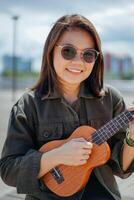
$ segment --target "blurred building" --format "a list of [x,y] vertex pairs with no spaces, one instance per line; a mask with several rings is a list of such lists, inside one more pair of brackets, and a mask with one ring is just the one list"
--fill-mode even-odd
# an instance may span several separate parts
[[[17,72],[31,72],[32,70],[32,59],[30,58],[25,58],[18,56],[15,57],[16,65]],[[8,71],[12,71],[12,67],[13,57],[9,55],[4,55],[2,58],[3,68],[3,72]]]
[[133,62],[131,57],[127,55],[121,56],[116,55],[108,53],[105,53],[104,57],[105,69],[106,77],[107,75],[109,76],[113,76],[115,78],[126,78],[131,79],[134,74],[134,67]]

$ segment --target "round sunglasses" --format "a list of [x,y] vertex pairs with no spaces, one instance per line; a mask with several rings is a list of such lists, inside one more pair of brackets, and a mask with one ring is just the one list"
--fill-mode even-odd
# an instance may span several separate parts
[[75,57],[77,53],[77,51],[80,51],[80,55],[83,60],[87,63],[91,63],[95,62],[97,58],[100,53],[94,49],[87,48],[83,50],[79,50],[79,49],[70,45],[55,45],[60,48],[61,48],[61,54],[64,59],[68,60],[72,60],[74,57],[75,59]]

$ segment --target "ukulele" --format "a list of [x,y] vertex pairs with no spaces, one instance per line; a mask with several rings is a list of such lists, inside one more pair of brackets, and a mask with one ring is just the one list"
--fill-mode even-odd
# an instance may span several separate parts
[[109,160],[110,156],[110,148],[106,141],[122,128],[127,125],[129,121],[133,120],[132,111],[130,111],[126,110],[111,120],[99,129],[97,130],[89,126],[85,125],[78,127],[71,135],[71,136],[66,139],[60,140],[51,141],[46,144],[45,144],[38,150],[41,152],[46,152],[58,147],[62,145],[70,140],[74,138],[78,138],[82,137],[89,141],[93,143],[93,147],[92,152],[89,159],[88,158],[87,163],[79,166],[75,166],[59,165],[52,169],[41,178],[44,184],[53,192],[59,196],[64,197],[70,196],[79,191],[86,185],[88,181],[93,168],[104,164]]

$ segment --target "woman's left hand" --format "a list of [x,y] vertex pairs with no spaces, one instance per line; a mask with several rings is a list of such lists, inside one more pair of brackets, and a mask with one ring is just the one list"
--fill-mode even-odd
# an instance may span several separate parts
[[[130,126],[130,139],[131,137],[134,141],[134,119],[130,122],[129,128]],[[134,111],[134,102],[132,102],[133,106],[128,110],[130,111]],[[133,113],[133,118],[134,118],[134,114]]]

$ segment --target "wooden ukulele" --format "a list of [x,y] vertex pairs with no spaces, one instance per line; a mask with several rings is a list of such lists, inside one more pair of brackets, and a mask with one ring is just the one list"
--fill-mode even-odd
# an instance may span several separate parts
[[94,168],[98,166],[102,165],[106,163],[110,157],[110,150],[109,146],[106,141],[122,128],[126,125],[127,125],[129,121],[133,120],[133,117],[130,111],[127,110],[122,113],[107,123],[98,130],[86,125],[81,126],[74,131],[69,138],[63,140],[59,140],[51,141],[44,145],[38,150],[41,152],[46,152],[58,147],[62,145],[70,140],[74,138],[78,138],[82,137],[91,142],[94,143],[91,155],[86,164],[78,166],[74,166],[60,165],[54,168],[42,177],[42,180],[45,185],[53,192],[59,196],[65,197],[70,196],[79,191],[85,186],[88,181],[88,180],[93,169]]

